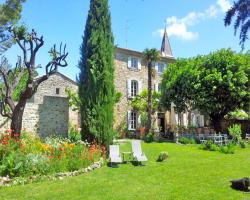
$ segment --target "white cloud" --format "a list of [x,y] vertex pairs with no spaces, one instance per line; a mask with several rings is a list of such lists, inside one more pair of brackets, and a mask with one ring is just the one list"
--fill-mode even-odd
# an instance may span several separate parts
[[[169,36],[175,36],[180,38],[184,40],[193,40],[197,38],[199,33],[188,31],[188,27],[196,24],[197,22],[198,24],[199,19],[203,17],[204,16],[200,13],[190,12],[186,17],[179,19],[174,16],[167,18],[166,23],[167,21],[167,31]],[[157,32],[160,32],[162,35],[164,31],[163,29],[159,31]]]
[[[166,20],[167,26],[167,31],[169,36],[174,36],[181,39],[186,40],[193,40],[198,38],[200,33],[193,31],[190,30],[190,27],[198,24],[202,21],[211,18],[216,18],[218,14],[226,11],[231,7],[231,3],[227,0],[217,0],[217,3],[215,4],[210,5],[205,11],[201,12],[194,12],[194,11],[189,13],[185,16],[181,18],[178,18],[175,16],[168,17]],[[164,33],[164,29],[159,29],[155,31],[154,30],[153,35],[157,35],[162,37],[163,33]]]
[[231,7],[232,6],[230,2],[231,1],[225,0],[218,0],[217,3],[223,12],[224,12],[228,11]]
[[209,7],[205,12],[208,17],[216,17],[219,11],[218,10],[216,6],[214,5],[210,5]]

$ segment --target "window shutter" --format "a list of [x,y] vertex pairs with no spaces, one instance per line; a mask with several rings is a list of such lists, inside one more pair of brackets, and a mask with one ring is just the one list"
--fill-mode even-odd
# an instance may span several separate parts
[[137,128],[141,127],[141,116],[138,111],[137,116]]
[[142,80],[139,80],[138,83],[138,94],[139,96],[142,91]]
[[130,69],[132,64],[131,57],[128,57],[128,68]]
[[157,73],[158,71],[158,62],[155,63],[155,69]]
[[138,69],[141,70],[141,59],[138,59]]
[[181,125],[179,123],[179,119],[178,114],[175,114],[175,118],[177,126],[178,125]]
[[165,70],[166,70],[167,66],[166,62],[165,64],[164,62],[164,67],[163,74]]
[[131,119],[131,111],[128,111],[127,114],[127,124],[128,130],[131,130],[131,124],[130,121],[131,123],[130,117]]
[[130,98],[131,96],[131,80],[129,79],[127,79],[127,97]]
[[192,125],[194,126],[198,125],[196,123],[196,118],[195,114],[192,114],[191,117],[192,121]]
[[203,127],[204,127],[204,115],[200,115],[200,126]]

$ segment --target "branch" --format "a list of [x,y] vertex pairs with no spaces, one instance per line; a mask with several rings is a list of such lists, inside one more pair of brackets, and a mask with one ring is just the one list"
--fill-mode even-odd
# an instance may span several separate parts
[[1,101],[0,108],[0,112],[1,110],[0,114],[4,117],[8,117],[7,118],[11,119],[12,114],[7,112],[6,109],[7,111],[6,106],[7,106],[4,101],[2,103]]
[[52,58],[52,62],[51,60],[46,66],[46,75],[50,75],[50,73],[57,71],[58,66],[62,67],[66,67],[68,65],[66,59],[68,52],[66,54],[66,44],[65,44],[62,52],[62,42],[60,45],[59,52],[57,52],[56,47],[56,45],[53,46],[49,52]]
[[33,93],[35,93],[39,85],[40,84],[44,81],[48,79],[51,75],[57,72],[57,70],[58,66],[62,67],[66,67],[68,65],[66,59],[68,52],[66,54],[66,45],[65,43],[64,47],[62,51],[62,43],[60,44],[59,53],[56,49],[56,45],[53,46],[49,52],[52,58],[52,60],[47,64],[45,68],[46,70],[46,74],[39,78],[34,82]]
[[12,112],[14,110],[15,106],[14,101],[12,99],[11,94],[13,93],[13,89],[10,85],[8,81],[8,74],[10,73],[8,69],[8,62],[6,58],[4,57],[1,58],[0,69],[0,76],[2,76],[5,87],[5,94],[2,93],[4,93],[3,90],[1,90],[4,101],[4,102],[8,104]]

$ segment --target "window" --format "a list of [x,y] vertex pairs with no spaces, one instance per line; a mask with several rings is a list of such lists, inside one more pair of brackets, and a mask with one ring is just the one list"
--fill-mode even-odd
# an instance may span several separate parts
[[161,92],[161,84],[158,84],[158,92]]
[[56,94],[59,95],[60,93],[60,88],[56,88]]
[[138,81],[134,80],[132,80],[131,83],[131,97],[135,97],[138,93]]
[[138,69],[138,59],[136,58],[131,58],[131,68],[134,69]]
[[158,63],[158,73],[162,74],[164,71],[164,63]]
[[131,111],[130,113],[129,120],[129,126],[131,130],[135,130],[137,127],[137,113],[135,111]]

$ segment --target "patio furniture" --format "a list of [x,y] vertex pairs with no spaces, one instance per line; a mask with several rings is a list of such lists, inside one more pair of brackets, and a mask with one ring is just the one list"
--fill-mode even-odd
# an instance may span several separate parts
[[248,140],[249,142],[250,138],[250,134],[246,134],[245,139],[246,140]]
[[124,163],[125,161],[125,163],[129,161],[131,161],[133,156],[132,157],[132,152],[122,152],[122,159]]
[[132,147],[133,157],[137,162],[142,163],[140,162],[146,161],[148,160],[144,153],[142,152],[141,145],[141,141],[139,140],[133,140],[132,143]]
[[227,134],[223,134],[222,136],[223,138],[223,142],[225,145],[228,144],[229,140],[228,139],[228,135]]
[[111,145],[109,146],[110,154],[109,156],[111,165],[112,167],[112,163],[122,163],[122,159],[119,152],[119,145]]
[[205,136],[204,134],[198,134],[198,139],[201,144],[202,144],[206,141]]
[[214,135],[213,138],[214,143],[218,145],[222,145],[223,141],[223,139],[222,135]]

